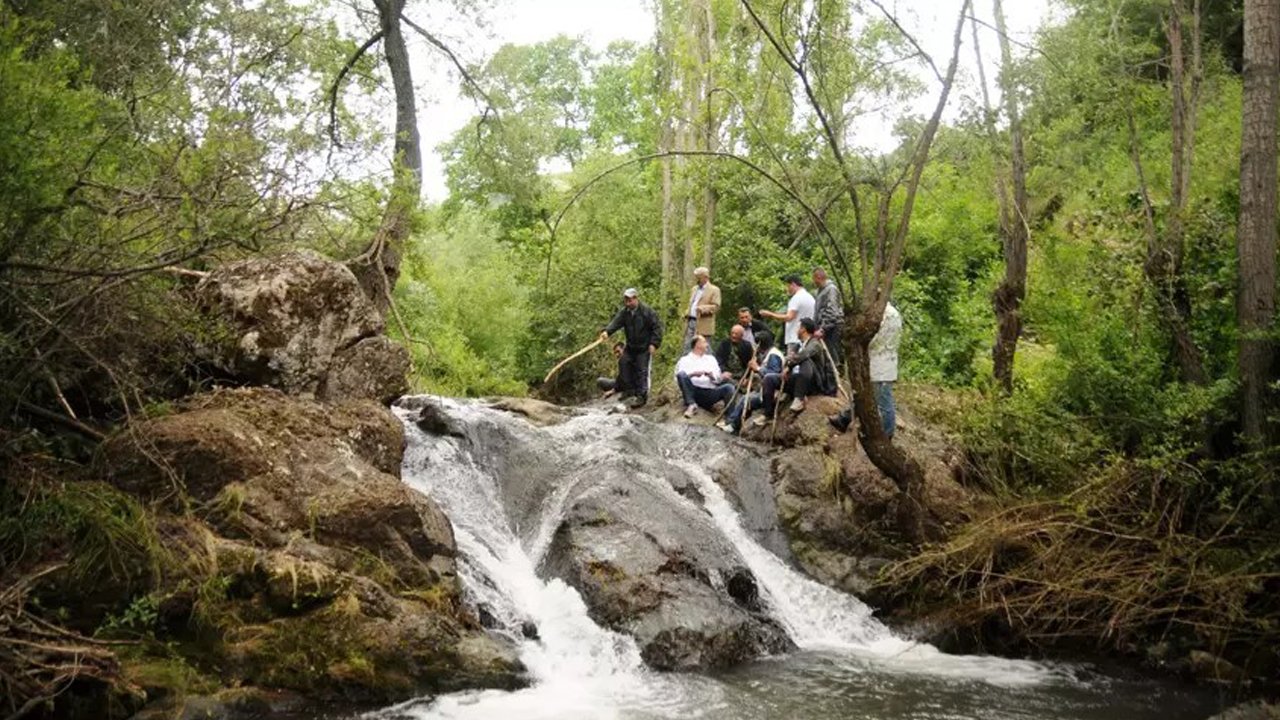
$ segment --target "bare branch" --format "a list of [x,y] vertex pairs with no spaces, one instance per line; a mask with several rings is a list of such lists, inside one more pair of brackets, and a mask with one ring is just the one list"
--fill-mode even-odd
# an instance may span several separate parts
[[462,76],[464,80],[485,102],[490,110],[497,116],[497,111],[490,97],[451,49],[437,37],[402,14],[401,18],[410,28],[414,30],[446,56]]
[[329,102],[329,133],[331,141],[334,146],[342,146],[337,136],[337,127],[336,106],[341,83],[363,55],[384,37],[384,32],[380,29],[355,51],[340,70],[330,87],[328,94]]
[[945,82],[944,78],[931,57],[918,42],[913,35],[903,27],[895,15],[891,12],[878,0],[869,0],[884,16],[913,47],[930,68],[938,82]]

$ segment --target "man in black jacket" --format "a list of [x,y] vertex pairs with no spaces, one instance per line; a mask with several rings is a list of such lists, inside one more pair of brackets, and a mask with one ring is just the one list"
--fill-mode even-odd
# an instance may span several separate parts
[[[759,347],[772,343],[773,334],[767,327],[763,321],[754,318],[750,309],[742,306],[738,311],[738,323],[744,330],[744,340],[753,345]],[[771,339],[769,343],[763,342],[765,334]]]
[[744,339],[744,328],[740,325],[733,325],[730,330],[729,336],[719,343],[714,354],[721,369],[729,373],[735,381],[740,381],[746,374],[754,352],[752,345]]
[[802,318],[798,331],[801,347],[797,352],[787,357],[785,363],[786,369],[782,383],[782,389],[794,398],[790,408],[794,412],[801,412],[805,406],[805,399],[811,394],[835,395],[837,386],[835,380],[835,370],[831,365],[819,339],[815,337],[816,325],[812,318]]
[[620,329],[625,332],[626,342],[620,357],[617,389],[620,398],[631,397],[630,407],[639,408],[647,402],[652,354],[660,347],[663,333],[662,325],[654,310],[640,301],[636,288],[629,288],[623,292],[624,305],[601,333],[601,340],[607,340],[608,336]]

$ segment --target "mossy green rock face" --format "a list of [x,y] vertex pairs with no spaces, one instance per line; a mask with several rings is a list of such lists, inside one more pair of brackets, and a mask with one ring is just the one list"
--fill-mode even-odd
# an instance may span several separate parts
[[513,687],[521,684],[522,667],[508,641],[486,635],[461,602],[455,564],[456,550],[451,524],[432,500],[404,485],[398,477],[404,441],[402,425],[386,409],[371,401],[316,402],[263,387],[215,391],[180,402],[172,414],[138,421],[105,442],[95,462],[99,473],[119,488],[154,504],[173,546],[173,585],[155,593],[166,630],[191,653],[190,663],[225,684],[294,690],[314,699],[335,697],[360,702],[392,702],[418,693],[478,687]]

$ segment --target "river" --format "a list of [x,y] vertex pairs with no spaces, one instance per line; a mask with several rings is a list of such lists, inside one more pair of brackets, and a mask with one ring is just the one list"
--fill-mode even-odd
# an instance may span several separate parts
[[[1203,720],[1218,709],[1217,698],[1203,690],[1134,677],[1125,678],[1084,665],[948,654],[890,631],[859,599],[816,583],[766,547],[765,538],[748,529],[734,503],[704,469],[713,454],[742,452],[742,446],[714,430],[658,424],[592,410],[550,427],[537,427],[514,415],[474,402],[433,399],[460,431],[454,435],[428,435],[408,420],[414,413],[401,407],[409,439],[402,473],[406,483],[434,498],[452,519],[459,549],[459,571],[467,600],[483,607],[517,641],[532,684],[523,690],[465,692],[418,700],[363,715],[371,720],[616,718],[621,719],[693,718],[759,720],[842,718],[876,720]],[[676,467],[697,487],[704,510],[755,575],[771,615],[780,622],[801,650],[722,672],[702,674],[658,673],[644,666],[634,640],[593,623],[579,594],[559,580],[540,577],[538,567],[564,510],[568,482],[639,451],[660,454],[667,468]],[[511,518],[509,491],[521,475],[566,478],[539,499],[537,511],[527,518]],[[640,465],[633,481],[667,486],[667,479],[646,473]],[[517,629],[530,622],[537,626],[537,639],[524,639]]]

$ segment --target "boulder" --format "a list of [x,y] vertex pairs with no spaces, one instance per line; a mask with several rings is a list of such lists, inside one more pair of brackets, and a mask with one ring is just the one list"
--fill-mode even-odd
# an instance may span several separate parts
[[635,637],[646,663],[659,670],[695,670],[724,667],[764,655],[788,651],[795,646],[783,629],[763,611],[755,578],[732,547],[711,527],[709,518],[668,494],[643,483],[629,482],[622,476],[588,484],[572,501],[553,538],[542,566],[543,573],[559,578],[579,591],[597,623]]
[[346,266],[309,251],[295,251],[273,256],[255,257],[221,266],[202,279],[194,291],[199,306],[230,328],[233,339],[217,347],[205,349],[210,363],[231,379],[242,384],[272,386],[304,397],[322,396],[331,399],[356,397],[384,401],[403,392],[408,364],[408,352],[381,336],[384,322]]
[[1260,701],[1251,703],[1239,705],[1213,717],[1209,720],[1280,720],[1280,706]]
[[388,702],[422,692],[477,687],[513,687],[522,683],[522,669],[510,641],[488,635],[462,603],[455,565],[457,551],[450,521],[430,498],[410,488],[398,479],[404,444],[403,426],[386,408],[366,399],[323,404],[262,387],[219,390],[182,401],[170,415],[139,420],[103,443],[94,464],[103,477],[135,496],[181,512],[165,522],[165,535],[194,568],[219,581],[196,580],[203,593],[173,592],[159,605],[164,624],[180,632],[199,611],[206,626],[221,628],[210,659],[226,682],[239,685],[296,690],[313,697]]

